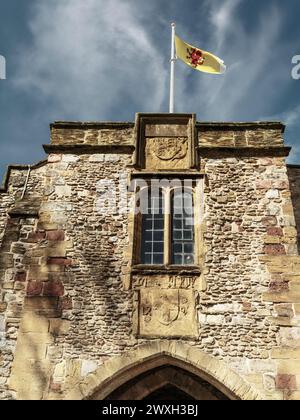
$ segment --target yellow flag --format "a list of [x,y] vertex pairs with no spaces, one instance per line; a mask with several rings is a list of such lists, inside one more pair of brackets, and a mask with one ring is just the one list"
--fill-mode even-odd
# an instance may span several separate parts
[[176,35],[175,37],[176,53],[177,57],[181,59],[184,63],[193,68],[200,71],[213,74],[221,74],[226,71],[226,67],[221,59],[214,55],[206,51],[197,48],[193,46],[188,44],[182,40]]

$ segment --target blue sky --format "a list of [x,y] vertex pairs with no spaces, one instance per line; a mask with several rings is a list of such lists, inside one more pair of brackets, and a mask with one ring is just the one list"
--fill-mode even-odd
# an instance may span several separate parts
[[168,111],[170,39],[170,22],[176,21],[178,35],[191,44],[215,53],[225,61],[228,70],[224,76],[208,75],[194,71],[180,62],[176,63],[176,112],[196,112],[199,120],[230,121],[281,120],[287,124],[286,143],[294,147],[289,162],[300,163],[300,80],[292,80],[292,56],[300,54],[299,0],[201,0],[0,0],[0,54],[7,59],[7,80],[0,80],[0,179],[9,163],[33,163],[43,158],[42,144],[49,142],[49,123],[55,120],[96,120],[133,121],[135,112],[164,112]]

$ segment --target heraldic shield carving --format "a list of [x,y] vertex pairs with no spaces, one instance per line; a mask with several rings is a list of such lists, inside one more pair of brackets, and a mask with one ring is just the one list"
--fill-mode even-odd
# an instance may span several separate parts
[[147,139],[146,146],[146,162],[147,168],[152,169],[184,169],[188,167],[188,138],[155,138]]
[[153,153],[158,159],[168,161],[172,161],[182,159],[186,156],[187,152],[187,139],[179,139],[170,138],[166,139],[153,139]]
[[195,313],[195,302],[193,290],[173,289],[141,289],[139,303],[139,335],[144,336],[151,336],[155,337],[159,336],[178,337],[194,337],[197,331]]

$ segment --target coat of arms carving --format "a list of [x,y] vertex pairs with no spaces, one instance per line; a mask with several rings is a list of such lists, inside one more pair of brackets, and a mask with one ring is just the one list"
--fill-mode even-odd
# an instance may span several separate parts
[[182,159],[186,156],[188,150],[188,146],[187,139],[173,138],[159,138],[155,139],[154,138],[153,153],[158,159],[168,161],[172,161]]
[[171,324],[178,319],[180,311],[180,306],[179,291],[176,291],[177,295],[174,300],[174,296],[170,297],[167,293],[162,292],[156,301],[153,310],[157,312],[157,318],[159,323],[166,326]]
[[193,336],[196,332],[195,309],[195,301],[192,290],[172,289],[141,289],[140,293],[139,326],[139,332],[141,335],[160,336]]

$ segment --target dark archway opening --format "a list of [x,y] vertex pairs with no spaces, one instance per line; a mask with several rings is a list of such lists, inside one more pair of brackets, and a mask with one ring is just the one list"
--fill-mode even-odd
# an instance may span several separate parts
[[228,400],[228,397],[214,386],[196,375],[183,369],[169,365],[165,365],[147,371],[128,381],[111,393],[106,399],[109,400],[183,400]]
[[161,388],[155,391],[146,397],[144,400],[159,401],[159,400],[166,401],[180,401],[195,400],[195,399],[185,392],[172,385],[166,385]]

